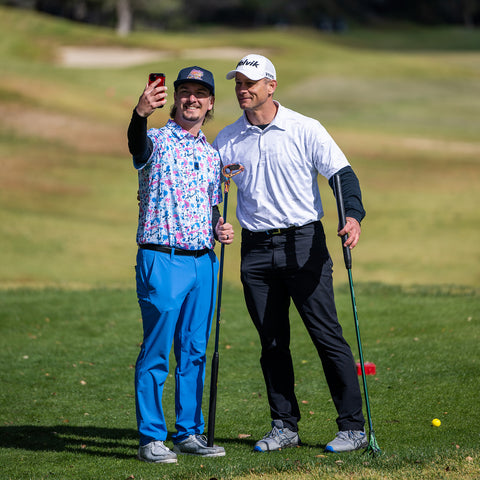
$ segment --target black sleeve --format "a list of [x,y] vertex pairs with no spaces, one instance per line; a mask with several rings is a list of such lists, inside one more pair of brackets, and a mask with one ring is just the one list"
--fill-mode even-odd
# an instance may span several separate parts
[[[366,214],[362,202],[362,198],[360,186],[358,179],[351,166],[347,166],[337,172],[340,176],[343,197],[345,209],[345,216],[355,218],[360,223]],[[333,181],[333,175],[329,180],[329,184],[332,189],[334,188]]]
[[218,205],[216,205],[212,207],[212,224],[213,234],[215,239],[218,240],[218,237],[216,233],[216,228],[215,228],[221,215],[219,210]]
[[134,108],[127,134],[129,150],[133,157],[135,164],[142,164],[147,162],[151,155],[153,150],[153,145],[151,140],[147,135],[147,118],[140,117]]

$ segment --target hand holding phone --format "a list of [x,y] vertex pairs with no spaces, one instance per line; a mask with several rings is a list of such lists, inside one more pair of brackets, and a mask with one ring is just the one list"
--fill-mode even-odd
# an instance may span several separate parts
[[[148,83],[143,92],[136,107],[137,113],[142,117],[147,117],[153,113],[156,108],[163,108],[166,102],[166,91],[155,93],[156,87],[165,86],[165,74],[161,73],[150,73],[148,79]],[[149,88],[156,80],[160,79],[159,83],[153,88]]]

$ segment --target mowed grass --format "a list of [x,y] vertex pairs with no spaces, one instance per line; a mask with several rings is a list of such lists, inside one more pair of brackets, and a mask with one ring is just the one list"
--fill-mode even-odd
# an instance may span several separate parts
[[[181,457],[177,465],[148,465],[135,460],[137,445],[133,383],[134,365],[141,340],[141,325],[134,290],[110,289],[79,291],[52,289],[36,290],[20,289],[0,291],[0,359],[2,363],[0,402],[0,457],[3,478],[19,480],[56,478],[78,480],[105,479],[185,479],[293,478],[301,480],[326,478],[467,479],[480,478],[480,422],[476,409],[480,380],[474,373],[479,367],[478,346],[480,331],[478,294],[468,289],[390,287],[372,284],[357,284],[356,291],[365,360],[376,364],[376,375],[367,377],[373,424],[382,455],[373,458],[358,451],[347,455],[325,454],[322,448],[336,434],[336,415],[317,355],[297,314],[292,310],[292,352],[296,374],[296,389],[301,411],[300,434],[304,446],[270,454],[253,453],[253,444],[269,430],[269,410],[259,362],[259,343],[238,288],[227,283],[222,304],[219,379],[215,440],[226,448],[227,456],[215,459]],[[337,288],[337,304],[347,340],[358,352],[348,289]],[[170,433],[174,429],[173,369],[165,387],[164,406]],[[438,428],[430,426],[432,418],[439,418],[443,424]],[[208,352],[207,381],[209,385],[211,344]],[[208,414],[208,387],[204,399],[204,414]]]
[[[0,462],[4,479],[228,479],[249,478],[306,480],[323,478],[480,479],[478,402],[479,274],[480,245],[475,241],[479,223],[480,35],[476,30],[397,28],[373,31],[354,29],[340,36],[299,29],[234,31],[211,29],[175,33],[141,32],[120,40],[111,32],[22,11],[0,8],[2,74],[0,78],[0,311],[0,357],[2,361],[0,404]],[[353,252],[353,270],[365,359],[377,363],[377,376],[368,378],[374,427],[384,455],[374,459],[359,453],[325,456],[321,449],[336,433],[335,414],[315,352],[296,313],[292,309],[292,347],[302,412],[301,437],[305,446],[271,455],[254,455],[252,446],[269,428],[268,408],[259,363],[259,344],[247,314],[239,282],[239,241],[227,249],[222,314],[217,441],[227,448],[226,458],[210,460],[185,457],[175,466],[144,465],[135,460],[137,438],[134,414],[133,368],[141,339],[141,320],[134,290],[135,236],[137,212],[136,177],[126,145],[126,126],[149,71],[165,71],[170,89],[180,67],[197,63],[213,70],[217,84],[215,119],[204,127],[209,139],[239,115],[232,84],[223,78],[244,52],[265,52],[276,64],[280,84],[275,97],[284,105],[319,119],[346,153],[360,178],[367,212],[360,245]],[[161,49],[164,60],[131,67],[75,68],[61,65],[61,46]],[[347,337],[357,357],[353,320],[339,240],[335,203],[326,179],[320,178],[328,242],[335,264],[334,276],[339,314]],[[171,379],[164,394],[169,426],[173,429],[173,383]],[[240,232],[235,216],[235,186],[231,186],[229,218]],[[150,125],[161,126],[169,116],[167,108],[152,116]],[[442,420],[440,429],[429,426],[434,416]]]
[[[480,245],[474,240],[480,219],[478,204],[480,194],[479,142],[480,120],[480,34],[476,31],[406,28],[372,32],[354,29],[344,35],[329,35],[302,29],[245,31],[215,29],[176,33],[138,33],[120,40],[111,32],[18,10],[1,9],[2,31],[0,93],[0,159],[2,170],[0,178],[0,283],[4,285],[58,285],[131,286],[135,249],[137,179],[126,146],[126,129],[133,108],[143,88],[148,71],[164,70],[170,89],[180,67],[199,63],[214,71],[217,87],[215,119],[204,127],[210,141],[222,127],[239,116],[232,83],[223,77],[243,52],[260,51],[269,55],[277,66],[279,82],[276,98],[284,105],[320,120],[345,152],[360,178],[367,212],[361,242],[354,254],[355,270],[361,280],[406,285],[417,283],[479,286]],[[165,59],[138,67],[78,68],[62,66],[62,46],[144,48],[157,50]],[[337,219],[333,196],[325,178],[318,179],[326,209],[325,226],[331,253],[337,263],[342,259],[336,236]],[[239,241],[227,250],[225,276],[230,282],[238,284]],[[168,119],[168,108],[153,114],[149,125],[160,126]],[[235,195],[233,189],[228,216],[240,233],[235,218]]]

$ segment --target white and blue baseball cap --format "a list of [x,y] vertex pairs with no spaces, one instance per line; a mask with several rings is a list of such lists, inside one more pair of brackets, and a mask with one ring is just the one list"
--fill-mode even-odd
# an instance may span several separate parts
[[226,78],[228,80],[233,79],[238,71],[250,79],[256,81],[265,78],[273,80],[276,80],[276,71],[274,66],[270,60],[262,55],[254,54],[249,54],[241,59],[238,63],[235,69],[227,73]]

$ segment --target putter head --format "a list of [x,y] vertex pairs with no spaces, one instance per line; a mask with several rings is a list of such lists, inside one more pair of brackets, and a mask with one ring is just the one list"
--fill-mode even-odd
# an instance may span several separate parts
[[227,178],[230,178],[244,171],[244,169],[243,165],[239,164],[231,164],[224,166],[222,170],[222,174]]
[[375,434],[372,429],[369,433],[369,442],[367,447],[364,452],[364,453],[369,454],[373,457],[374,457],[381,454],[382,453],[380,448],[375,437]]

